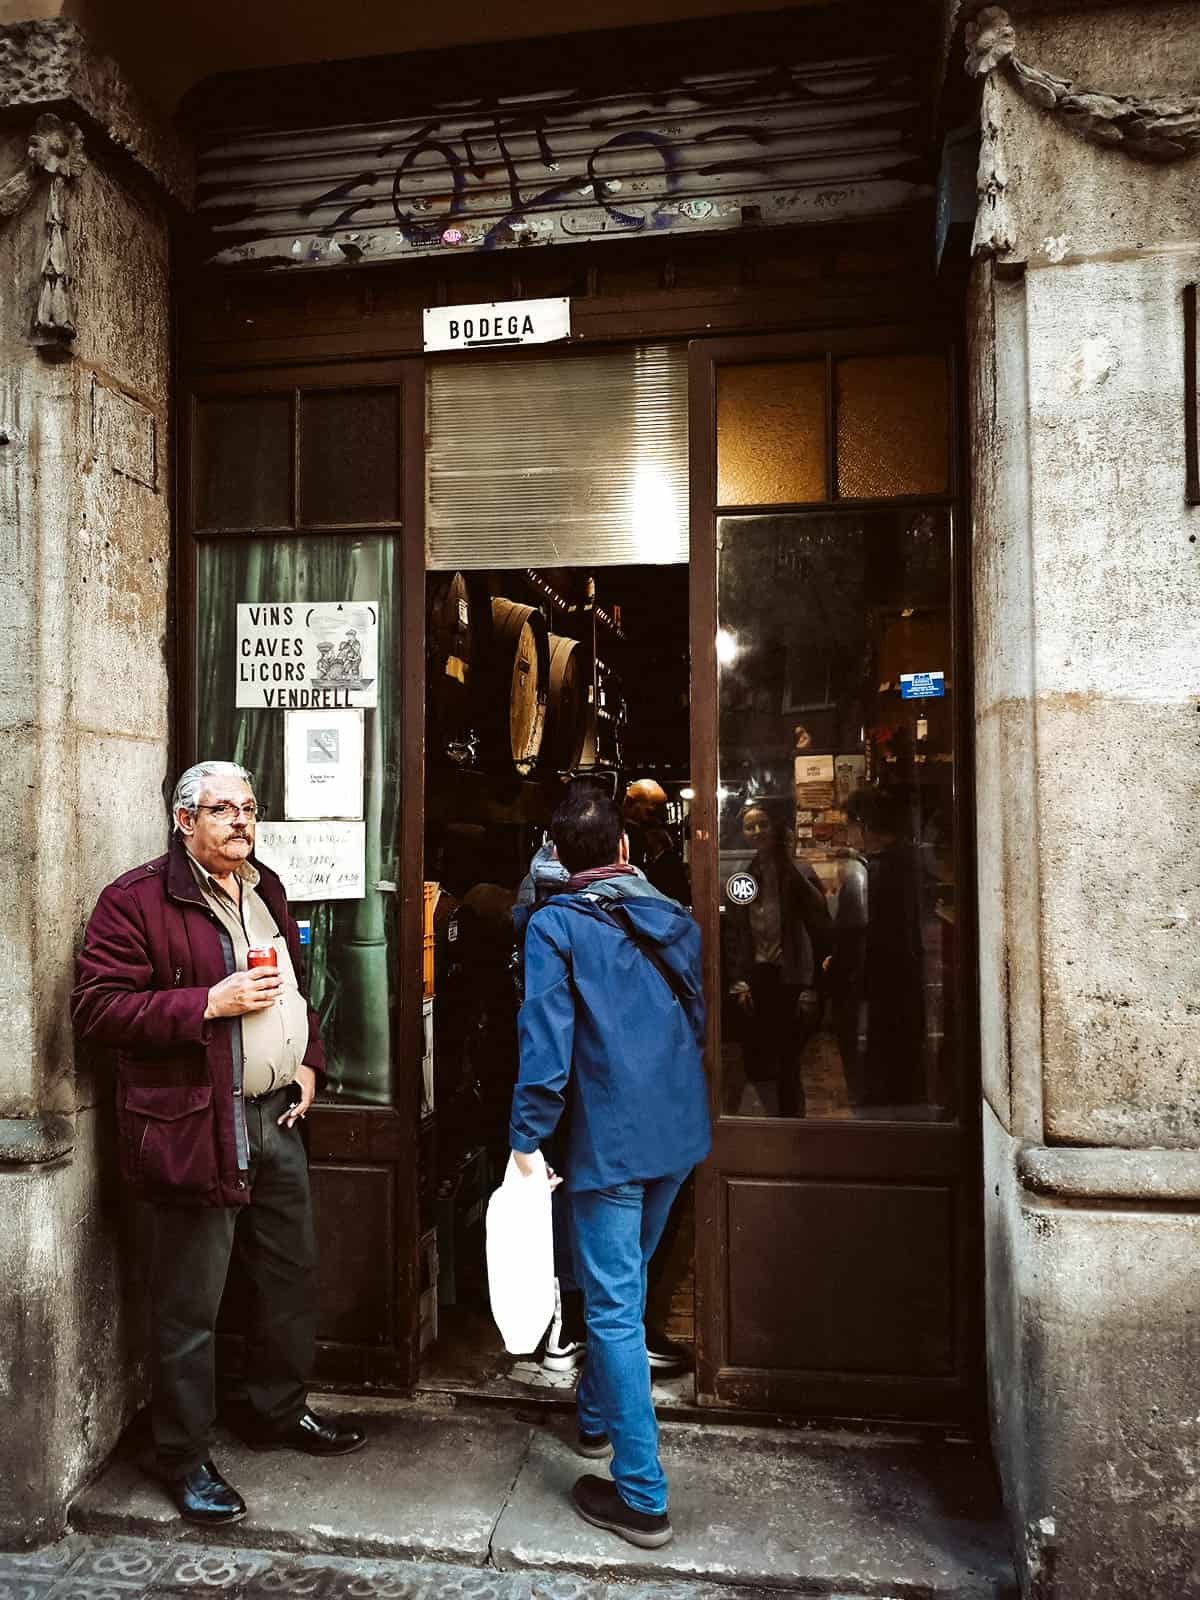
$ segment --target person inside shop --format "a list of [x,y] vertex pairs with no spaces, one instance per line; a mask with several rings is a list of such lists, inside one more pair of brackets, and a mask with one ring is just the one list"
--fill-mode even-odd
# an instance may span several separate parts
[[867,1106],[869,1098],[864,1068],[866,1030],[865,982],[868,917],[868,870],[866,857],[858,847],[862,840],[856,824],[847,820],[847,845],[836,853],[837,895],[832,934],[832,953],[825,959],[824,970],[832,1004],[834,1028],[847,1091],[847,1103],[853,1110]]
[[[560,1185],[552,1194],[552,1214],[555,1279],[554,1314],[542,1344],[540,1359],[544,1370],[553,1373],[574,1372],[586,1355],[586,1330],[582,1291],[576,1281],[566,1194]],[[570,874],[560,861],[553,841],[546,838],[532,856],[527,874],[519,886],[513,916],[518,948],[518,993],[523,989],[521,950],[529,912],[566,889]],[[566,1126],[561,1124],[545,1145],[546,1162],[554,1170],[562,1172],[565,1162]]]
[[730,904],[723,917],[726,973],[730,994],[741,1013],[744,1026],[743,1061],[748,1080],[758,1085],[775,1082],[779,1116],[804,1117],[807,1109],[800,1061],[816,1016],[822,966],[831,949],[831,922],[822,885],[810,865],[792,858],[784,825],[763,802],[752,802],[742,811],[741,828],[746,844],[755,850],[746,872],[753,881],[753,894],[742,904]]
[[582,1518],[643,1548],[659,1548],[672,1538],[644,1332],[646,1270],[680,1186],[711,1144],[703,1055],[704,1025],[699,929],[689,914],[632,870],[619,807],[590,784],[574,784],[552,817],[551,836],[570,877],[566,889],[528,917],[524,943],[524,999],[519,1017],[520,1069],[512,1107],[510,1142],[516,1166],[527,1177],[537,1172],[532,1157],[552,1137],[570,1107],[564,1175],[576,1268],[584,1293],[589,1352],[577,1388],[578,1448],[584,1456],[600,1458],[612,1447],[611,1479],[585,1474],[573,1485],[572,1500]]
[[630,783],[625,793],[624,819],[629,842],[630,862],[644,872],[651,884],[663,894],[687,907],[691,905],[691,891],[688,871],[677,843],[667,821],[668,797],[664,789],[653,779],[641,778]]
[[147,1269],[154,1370],[151,1412],[156,1471],[184,1520],[207,1525],[235,1522],[246,1514],[245,1502],[212,1462],[215,1324],[232,1256],[237,1251],[252,1287],[244,1391],[239,1397],[239,1431],[255,1450],[291,1449],[313,1456],[345,1455],[366,1443],[363,1431],[317,1415],[306,1403],[315,1347],[315,1244],[307,1162],[300,1129],[325,1067],[318,1019],[302,993],[299,933],[279,878],[253,857],[258,810],[249,773],[235,763],[209,760],[182,774],[173,797],[174,832],[167,853],[124,874],[102,891],[86,930],[71,1007],[79,1039],[117,1050],[117,1105],[123,1177],[146,1206],[150,1251]]
[[925,1101],[925,957],[922,940],[922,889],[920,851],[914,835],[912,798],[905,790],[867,787],[854,791],[847,803],[847,839],[866,865],[865,928],[859,940],[838,941],[827,969],[835,997],[842,992],[856,1014],[865,1006],[865,1039],[858,1037],[860,1104],[898,1109]]
[[[643,778],[632,781],[626,789],[623,810],[631,863],[641,868],[651,885],[686,908],[691,908],[690,876],[678,844],[667,820],[669,800],[665,790],[653,779]],[[671,1264],[688,1199],[687,1185],[669,1212],[660,1243],[649,1265],[647,1302],[653,1316],[657,1306],[659,1316],[669,1301]],[[670,1338],[654,1321],[646,1322],[647,1347],[652,1371],[663,1379],[685,1371],[691,1363],[688,1350]]]

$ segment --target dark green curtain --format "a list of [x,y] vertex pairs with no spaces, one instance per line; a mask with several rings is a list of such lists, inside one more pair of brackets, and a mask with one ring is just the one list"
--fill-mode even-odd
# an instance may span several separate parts
[[309,996],[320,1015],[329,1062],[329,1094],[360,1103],[387,1104],[393,1101],[391,1059],[393,1009],[399,988],[394,895],[375,887],[382,880],[396,883],[400,756],[399,689],[392,672],[398,597],[395,586],[395,539],[390,536],[220,538],[200,544],[197,633],[198,759],[233,759],[255,774],[259,799],[271,818],[284,815],[284,716],[282,710],[236,707],[236,608],[239,604],[359,600],[379,603],[378,707],[365,710],[365,897],[360,900],[294,904],[294,915],[311,923],[308,969]]

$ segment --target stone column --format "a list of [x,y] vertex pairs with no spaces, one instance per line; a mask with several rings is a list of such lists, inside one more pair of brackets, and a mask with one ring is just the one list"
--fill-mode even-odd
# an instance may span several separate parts
[[70,1496],[106,1455],[140,1395],[136,1331],[130,1326],[129,1261],[111,1137],[112,1085],[108,1075],[75,1058],[68,1008],[75,952],[98,889],[122,870],[161,850],[167,833],[162,795],[167,763],[170,337],[168,195],[185,181],[179,154],[140,113],[112,64],[95,58],[73,25],[51,22],[0,27],[0,101],[8,110],[0,141],[0,462],[0,803],[6,846],[0,857],[0,896],[6,909],[0,939],[0,1300],[0,1546],[43,1541],[61,1532]]
[[1024,1592],[1037,1600],[1176,1599],[1200,1588],[1200,1403],[1200,510],[1185,503],[1184,285],[1200,281],[1200,13],[1192,4],[1096,4],[1068,10],[976,8],[968,52],[984,83],[980,202],[969,313],[974,494],[974,606],[989,1385],[994,1437]]

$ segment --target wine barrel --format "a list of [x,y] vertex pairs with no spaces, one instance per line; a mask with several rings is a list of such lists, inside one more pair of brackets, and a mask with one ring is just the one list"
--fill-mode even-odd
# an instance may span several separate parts
[[520,774],[527,775],[538,761],[544,731],[549,673],[549,650],[546,623],[538,610],[503,598],[492,598],[494,683],[500,703],[493,731],[503,752]]
[[586,735],[591,677],[588,651],[579,640],[551,634],[549,638],[549,677],[545,732],[542,747],[542,760],[554,771],[568,771],[580,765]]
[[427,604],[426,643],[430,749],[440,755],[461,747],[469,735],[471,678],[474,648],[471,600],[466,579],[460,571],[449,574],[440,574],[431,579]]

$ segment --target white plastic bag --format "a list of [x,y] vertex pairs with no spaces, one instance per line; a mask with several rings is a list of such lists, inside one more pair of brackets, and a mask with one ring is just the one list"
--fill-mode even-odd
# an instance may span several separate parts
[[541,1153],[534,1153],[535,1170],[528,1178],[521,1174],[510,1153],[502,1184],[489,1199],[486,1217],[486,1250],[491,1311],[509,1353],[522,1354],[534,1350],[552,1319],[555,1305],[554,1257],[550,1183]]

